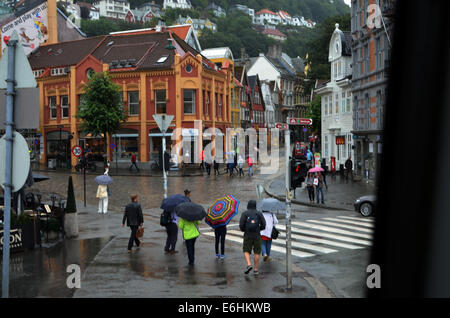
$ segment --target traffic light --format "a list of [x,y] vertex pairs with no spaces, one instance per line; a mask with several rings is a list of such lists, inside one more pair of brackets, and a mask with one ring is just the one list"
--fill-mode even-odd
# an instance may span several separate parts
[[303,182],[304,182],[307,175],[307,169],[308,169],[305,161],[301,160],[290,159],[290,189],[294,191],[297,187],[301,187]]

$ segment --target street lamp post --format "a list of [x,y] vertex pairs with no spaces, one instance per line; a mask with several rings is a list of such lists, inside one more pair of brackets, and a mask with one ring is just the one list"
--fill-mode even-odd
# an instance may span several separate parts
[[[289,162],[290,154],[290,130],[286,128],[285,133],[285,158],[286,162],[285,166],[286,182],[286,218],[286,262],[286,287],[288,291],[292,290],[292,270],[291,247],[291,220],[290,216],[291,204],[290,178],[290,166]],[[287,122],[289,125],[289,118]]]

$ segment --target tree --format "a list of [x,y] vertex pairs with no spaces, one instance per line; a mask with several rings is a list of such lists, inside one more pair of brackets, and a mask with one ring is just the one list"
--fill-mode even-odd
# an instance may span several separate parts
[[318,95],[314,97],[314,98],[307,110],[307,117],[312,119],[313,121],[312,130],[316,132],[320,135],[321,131],[321,96]]
[[72,176],[69,176],[68,192],[67,197],[66,209],[66,213],[75,213],[77,212],[74,191]]
[[82,119],[81,128],[85,133],[90,133],[93,135],[103,135],[104,139],[105,155],[107,152],[107,134],[112,134],[117,131],[127,118],[127,114],[124,109],[122,101],[120,87],[113,82],[107,73],[94,73],[92,70],[91,77],[84,88],[84,95],[76,117]]

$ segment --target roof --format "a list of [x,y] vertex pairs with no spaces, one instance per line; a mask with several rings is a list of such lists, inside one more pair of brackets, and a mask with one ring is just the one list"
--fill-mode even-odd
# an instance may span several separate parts
[[280,10],[278,13],[281,17],[291,18],[289,17],[291,17],[289,13],[285,11]]
[[104,40],[105,36],[98,36],[85,39],[65,42],[41,46],[33,53],[29,57],[29,61],[32,69],[41,69],[47,67],[58,67],[76,65],[88,55]]
[[234,60],[232,52],[229,47],[221,47],[217,48],[214,48],[206,49],[201,52],[202,55],[209,59],[213,59],[226,58],[233,60]]
[[287,36],[278,30],[276,29],[264,29],[262,32],[263,35],[271,35],[278,36],[286,38]]
[[292,59],[292,63],[297,73],[303,73],[305,67],[303,59],[302,59],[299,57]]
[[[171,68],[173,64],[174,60],[175,51],[182,56],[189,53],[196,57],[200,53],[190,46],[174,33],[169,31],[154,33],[143,33],[121,34],[101,36],[75,41],[63,42],[39,47],[29,58],[32,69],[40,69],[48,67],[64,67],[76,65],[89,55],[91,55],[103,63],[107,64],[111,64],[115,61],[130,60],[132,70],[144,70],[149,69],[154,70]],[[173,44],[177,49],[169,51],[165,48],[168,43],[168,38],[173,38]],[[214,70],[213,64],[209,61],[205,59],[202,64],[210,70]],[[167,59],[161,63],[156,63],[162,56],[167,56]]]
[[261,10],[256,13],[254,14],[256,15],[267,14],[274,15],[278,15],[272,11],[268,9],[263,9]]

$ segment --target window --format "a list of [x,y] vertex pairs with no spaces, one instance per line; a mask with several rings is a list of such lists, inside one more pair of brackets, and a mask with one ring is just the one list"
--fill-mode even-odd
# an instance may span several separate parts
[[69,116],[69,102],[68,97],[67,95],[63,95],[62,97],[61,95],[61,117],[64,118],[68,118]]
[[328,97],[327,95],[324,99],[324,114],[327,115],[328,115]]
[[132,92],[128,92],[128,97],[129,115],[131,116],[135,116],[139,115],[139,92],[137,91],[130,91]]
[[56,96],[51,96],[50,98],[49,96],[49,101],[50,115],[50,119],[56,119],[57,117],[57,100]]
[[168,56],[169,55],[166,55],[162,56],[158,59],[156,63],[163,63],[167,60]]
[[218,113],[217,115],[221,117],[222,117],[222,95],[219,95],[218,104]]
[[347,112],[351,112],[351,92],[349,89],[347,92],[346,107],[347,109],[346,110]]
[[346,112],[347,111],[346,108],[346,93],[345,90],[342,94],[341,103],[341,110],[342,112]]
[[165,114],[166,112],[166,91],[164,90],[156,90],[155,93],[155,101],[156,111],[155,109],[156,114]]
[[183,94],[184,96],[184,114],[195,114],[195,90],[184,90]]
[[335,96],[336,100],[335,101],[336,110],[336,114],[339,114],[339,96],[337,93]]
[[369,66],[370,68],[369,57],[369,47],[367,44],[364,48],[364,56],[365,70],[365,74],[368,74],[370,71]]
[[208,115],[209,115],[210,101],[210,97],[208,96],[210,96],[209,92],[206,92],[205,110],[205,114]]

